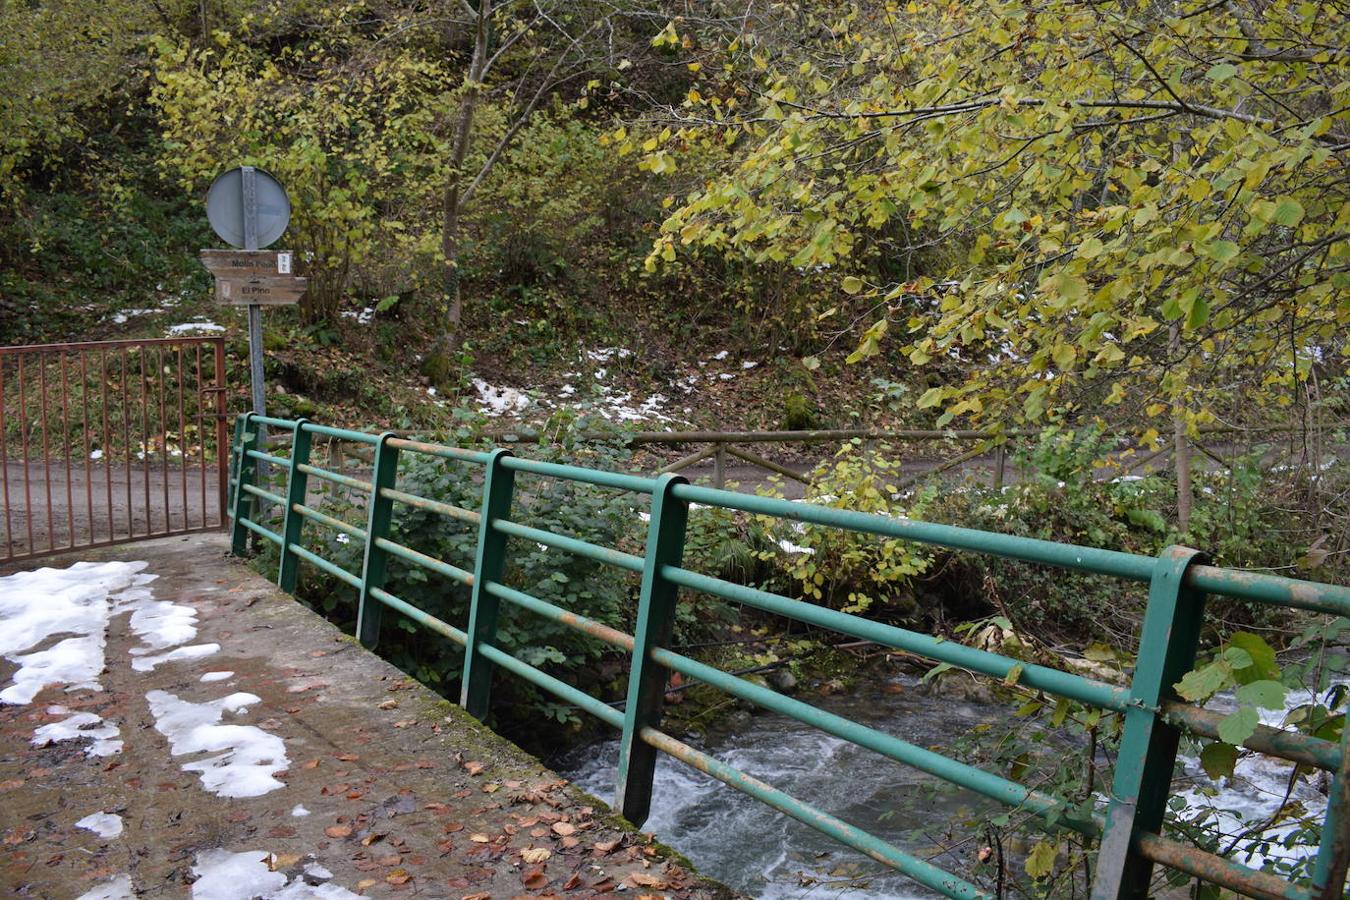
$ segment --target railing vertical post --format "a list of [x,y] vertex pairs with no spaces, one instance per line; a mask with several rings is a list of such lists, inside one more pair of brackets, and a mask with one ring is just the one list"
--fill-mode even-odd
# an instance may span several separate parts
[[462,684],[461,706],[477,719],[487,719],[493,666],[489,661],[479,653],[479,645],[495,640],[500,600],[485,591],[486,584],[501,580],[506,556],[507,536],[493,528],[493,520],[509,518],[514,490],[514,471],[503,466],[505,459],[512,455],[509,450],[497,449],[492,453],[485,470],[481,516],[475,562]]
[[387,551],[377,545],[380,539],[388,539],[392,521],[393,501],[381,493],[384,488],[392,489],[396,485],[399,451],[388,443],[394,435],[388,431],[381,435],[374,453],[372,479],[372,492],[368,503],[367,534],[358,607],[357,635],[362,644],[368,648],[374,648],[378,642],[383,604],[370,596],[371,588],[384,588],[387,566]]
[[258,443],[258,432],[252,421],[253,413],[245,413],[240,420],[242,426],[239,432],[238,453],[235,477],[234,514],[232,537],[232,554],[240,556],[247,554],[249,530],[242,524],[249,515],[253,497],[244,489],[245,485],[253,482],[256,471],[256,460],[248,456],[248,451],[257,449]]
[[1130,708],[1124,713],[1124,726],[1091,895],[1093,900],[1146,899],[1153,864],[1136,851],[1135,840],[1142,833],[1157,833],[1161,830],[1181,731],[1164,721],[1159,711],[1160,701],[1175,697],[1173,687],[1194,665],[1202,620],[1205,595],[1183,584],[1187,568],[1201,556],[1200,551],[1173,545],[1162,552],[1154,566],[1131,691]]
[[[241,454],[242,437],[245,432],[245,415],[236,417],[233,432],[233,437],[228,447],[222,444],[219,450],[223,457],[222,464],[228,471],[226,482],[227,493],[222,511],[222,519],[233,520]],[[109,504],[111,510],[111,500]]]
[[287,478],[286,505],[283,517],[282,542],[278,575],[278,586],[287,593],[295,593],[299,560],[292,547],[300,541],[305,517],[293,508],[298,504],[304,504],[307,493],[307,475],[299,467],[310,462],[312,434],[303,428],[309,420],[302,418],[296,421],[293,427],[293,438]]
[[1318,900],[1331,900],[1345,896],[1347,870],[1350,866],[1350,728],[1342,727],[1341,764],[1332,779],[1319,849],[1313,872],[1313,891]]
[[637,619],[617,777],[616,808],[634,825],[641,826],[650,812],[652,788],[657,751],[640,739],[643,727],[659,727],[668,672],[649,658],[651,648],[669,644],[679,588],[661,575],[663,566],[679,566],[682,561],[689,505],[671,494],[672,487],[688,482],[681,476],[669,474],[660,477],[653,493]]

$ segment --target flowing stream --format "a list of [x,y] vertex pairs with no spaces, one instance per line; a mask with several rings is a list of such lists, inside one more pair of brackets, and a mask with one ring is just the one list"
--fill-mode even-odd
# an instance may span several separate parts
[[[1002,811],[993,802],[961,789],[933,790],[939,780],[781,716],[737,712],[716,732],[689,739],[690,743],[800,799],[951,871],[969,872],[984,841],[983,822]],[[751,896],[762,898],[927,898],[937,896],[911,880],[679,762],[661,754],[658,760],[652,815],[643,827],[688,857],[700,871]],[[1010,707],[967,702],[929,693],[913,676],[887,676],[845,695],[803,697],[813,704],[927,748],[949,747],[972,727],[988,722],[997,729],[1013,721]],[[1291,769],[1280,761],[1244,756],[1233,779],[1224,780],[1216,797],[1202,796],[1208,781],[1193,758],[1184,762],[1190,786],[1176,785],[1191,803],[1213,803],[1227,820],[1259,821],[1280,804]],[[554,768],[606,802],[613,798],[618,740],[608,740],[571,753]],[[1317,779],[1300,781],[1293,796],[1319,818],[1326,802]],[[1279,713],[1262,717],[1278,725]],[[1307,693],[1291,699],[1306,703]]]

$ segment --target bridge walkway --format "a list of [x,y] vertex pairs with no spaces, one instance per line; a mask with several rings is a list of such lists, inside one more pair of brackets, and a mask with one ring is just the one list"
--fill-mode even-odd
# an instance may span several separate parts
[[[195,898],[409,896],[483,899],[521,896],[720,898],[734,894],[692,873],[682,861],[469,716],[364,649],[228,554],[223,535],[200,534],[83,552],[77,557],[46,560],[47,568],[0,579],[0,896],[47,898],[186,897]],[[31,615],[34,609],[67,618],[63,624]]]

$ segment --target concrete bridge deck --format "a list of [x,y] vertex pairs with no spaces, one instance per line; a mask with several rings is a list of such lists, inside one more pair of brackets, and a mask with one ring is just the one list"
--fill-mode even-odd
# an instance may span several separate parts
[[186,897],[202,898],[401,896],[448,898],[651,896],[687,898],[732,897],[524,753],[386,663],[225,554],[224,537],[212,534],[165,539],[99,551],[50,560],[43,569],[0,579],[0,895],[49,898]]

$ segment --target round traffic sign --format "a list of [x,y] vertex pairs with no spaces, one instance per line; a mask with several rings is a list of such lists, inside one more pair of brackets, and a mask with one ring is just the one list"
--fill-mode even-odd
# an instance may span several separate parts
[[[207,193],[206,204],[208,221],[217,235],[228,244],[238,248],[245,248],[245,214],[246,208],[244,167],[237,167],[224,172],[215,179]],[[289,222],[291,207],[285,191],[279,181],[262,169],[252,168],[252,177],[256,214],[256,247],[247,249],[262,249],[274,242],[284,233]]]

